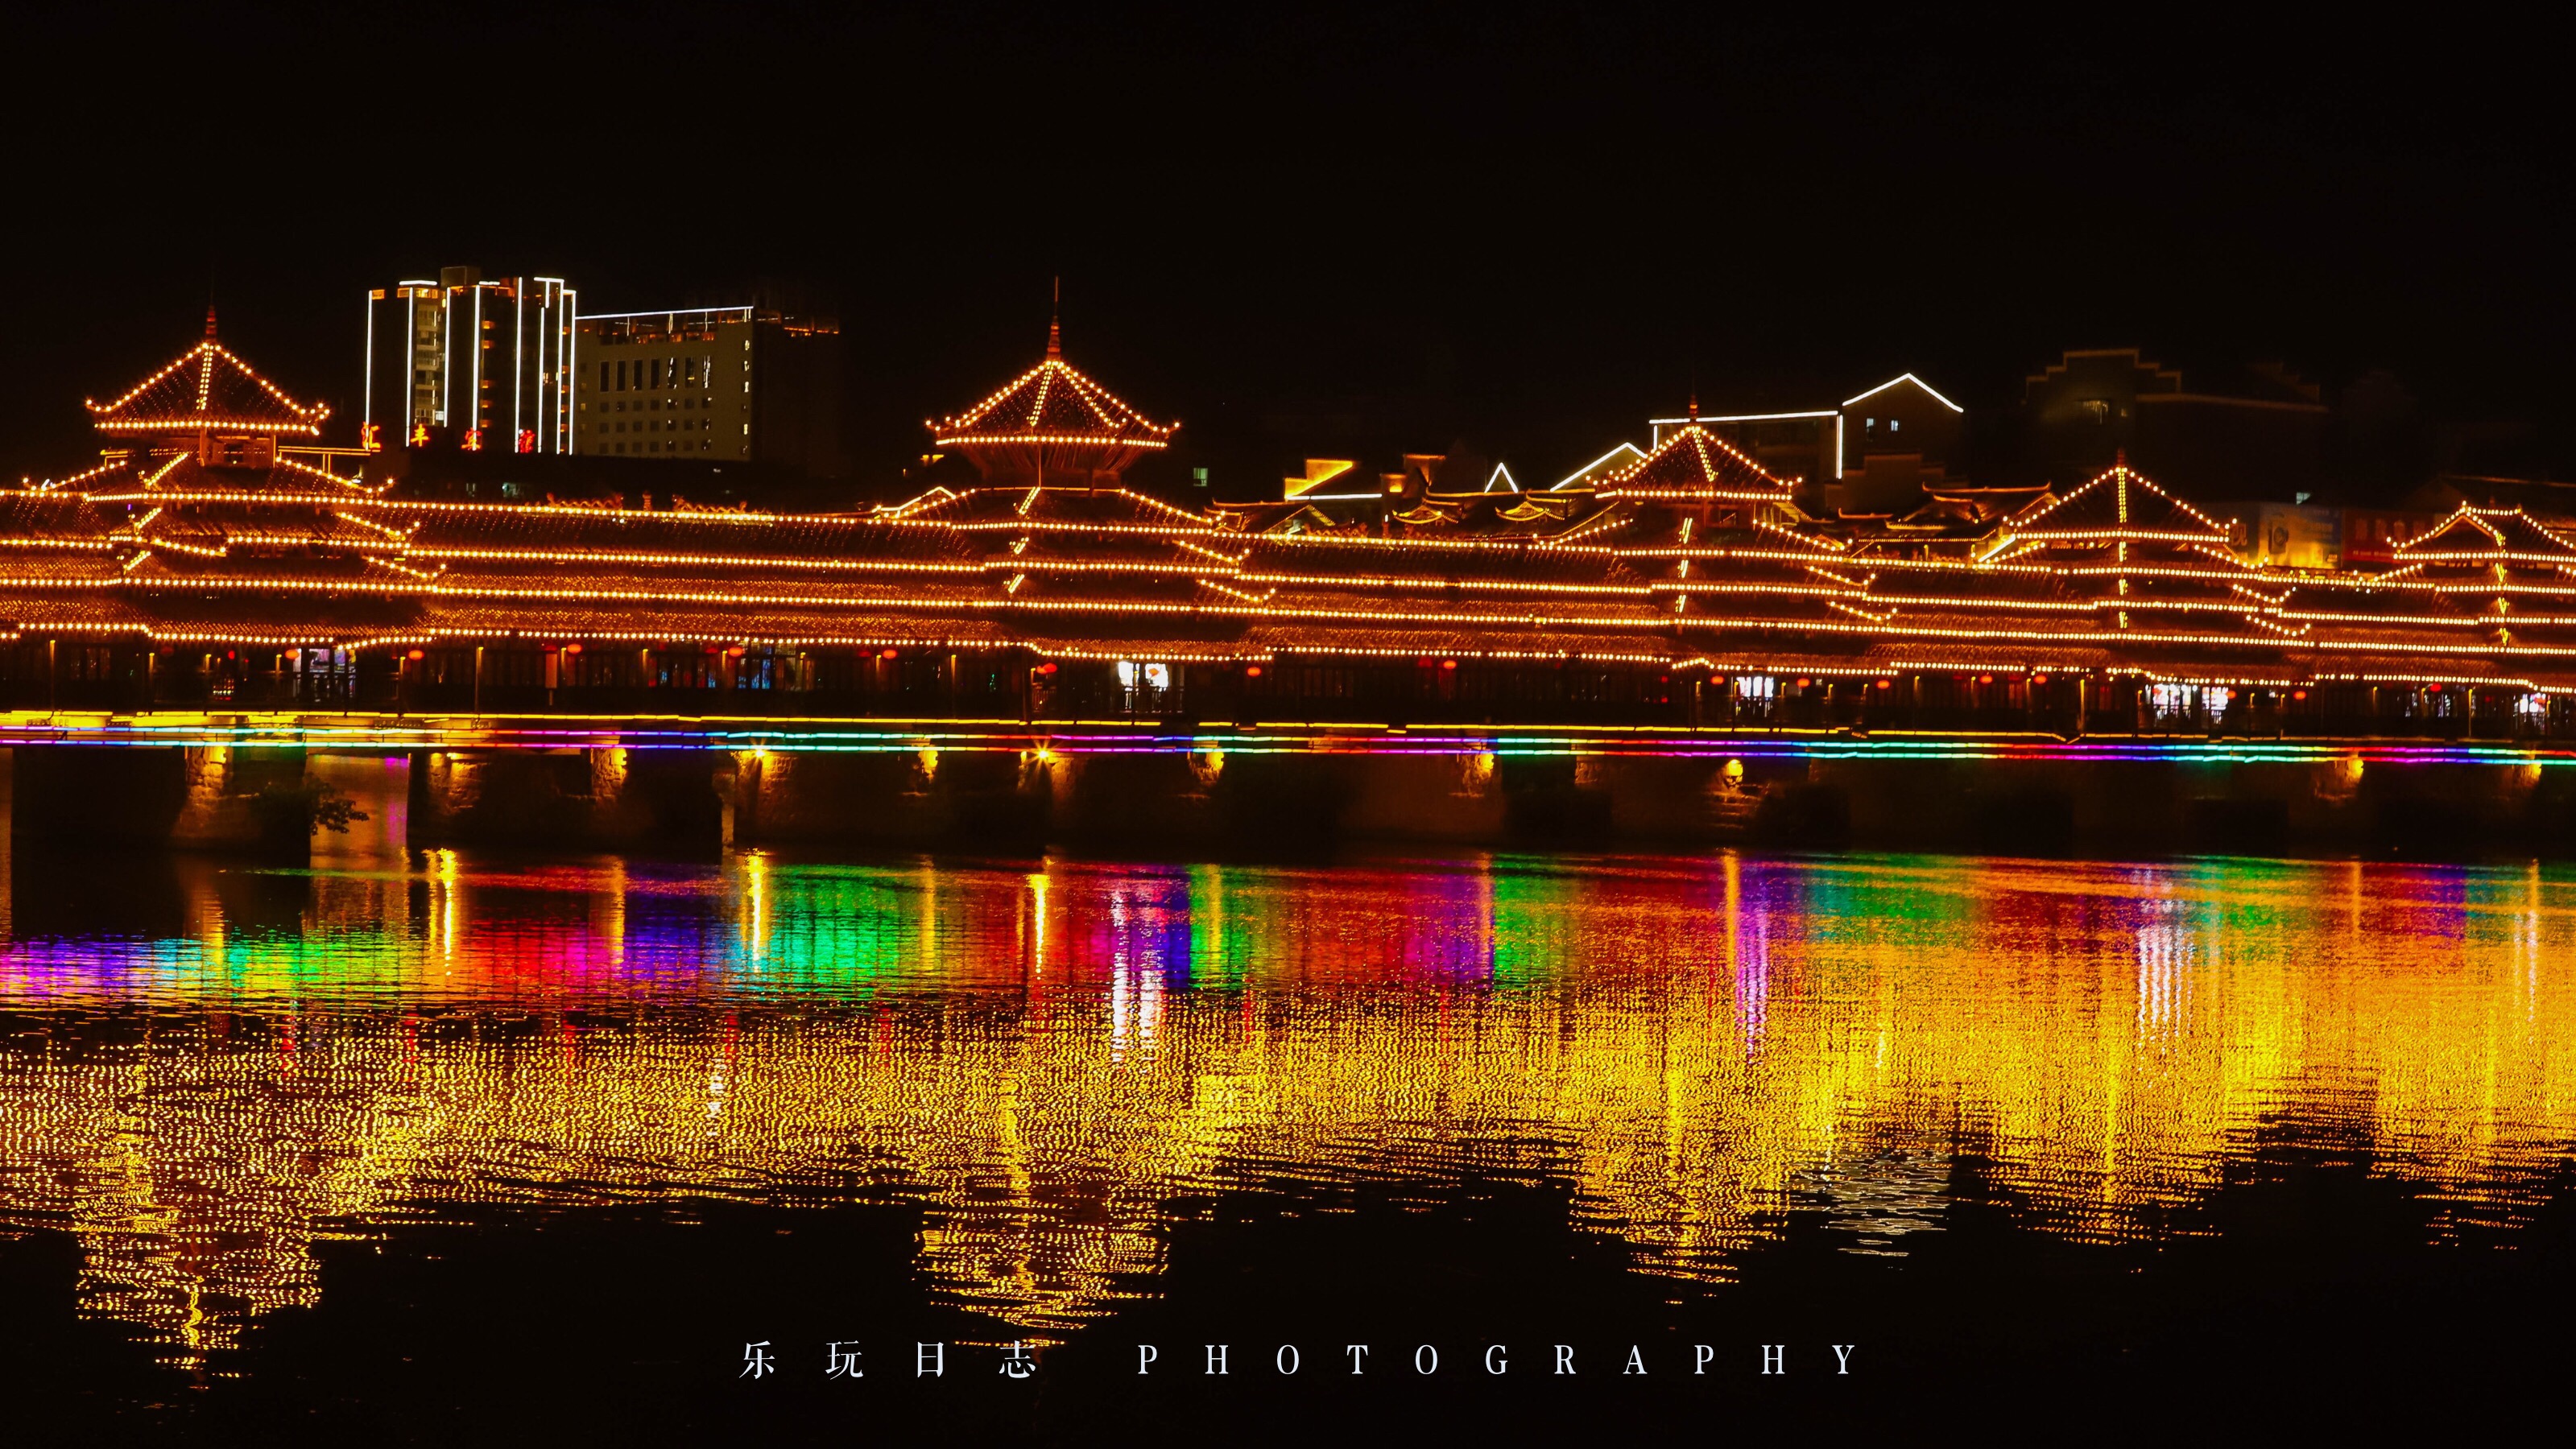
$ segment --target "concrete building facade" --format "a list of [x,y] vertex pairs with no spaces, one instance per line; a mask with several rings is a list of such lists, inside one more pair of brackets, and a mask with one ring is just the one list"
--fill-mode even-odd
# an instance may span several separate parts
[[831,321],[795,318],[745,305],[580,317],[571,451],[584,455],[769,463],[794,468],[816,478],[840,474],[838,326]]
[[450,446],[468,450],[534,454],[570,452],[573,418],[565,381],[575,365],[577,292],[561,278],[522,276],[486,279],[475,266],[450,266],[432,280],[414,279],[368,293],[362,439],[371,448]]

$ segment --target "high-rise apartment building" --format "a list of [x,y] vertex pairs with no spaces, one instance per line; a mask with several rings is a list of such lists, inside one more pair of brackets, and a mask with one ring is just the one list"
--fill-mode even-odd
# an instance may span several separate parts
[[736,460],[784,466],[821,479],[840,474],[838,325],[746,305],[583,316],[578,320],[572,449],[576,454],[710,461]]
[[473,451],[563,453],[573,451],[574,408],[564,383],[578,364],[577,293],[560,278],[516,276],[486,280],[474,267],[446,267],[435,281],[409,280],[368,293],[363,435],[371,448],[451,446]]

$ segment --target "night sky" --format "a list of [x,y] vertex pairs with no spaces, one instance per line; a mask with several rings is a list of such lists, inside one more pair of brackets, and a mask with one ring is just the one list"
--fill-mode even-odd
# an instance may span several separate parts
[[1068,356],[1154,416],[1184,420],[1182,462],[1213,466],[1222,496],[1269,486],[1304,453],[1473,447],[1544,483],[1698,393],[1712,410],[1831,405],[1858,385],[1910,368],[1973,406],[2013,403],[2022,378],[2070,346],[2140,345],[2173,364],[2284,358],[2330,387],[2387,367],[2443,418],[2525,418],[2566,451],[2569,171],[2555,155],[2555,62],[2538,43],[2369,30],[2360,12],[2269,27],[2216,11],[1964,23],[1939,10],[1750,23],[1691,8],[1604,17],[1505,5],[1351,15],[1212,7],[1111,18],[1096,6],[851,20],[814,11],[639,4],[547,16],[444,9],[397,30],[327,9],[124,12],[19,30],[9,112],[14,311],[0,348],[0,468],[58,473],[91,451],[80,398],[112,393],[190,343],[211,293],[229,341],[288,389],[355,416],[364,289],[452,264],[571,277],[592,311],[732,300],[761,287],[836,311],[846,334],[853,490],[890,494],[929,414],[966,404],[1035,358],[1060,273]]

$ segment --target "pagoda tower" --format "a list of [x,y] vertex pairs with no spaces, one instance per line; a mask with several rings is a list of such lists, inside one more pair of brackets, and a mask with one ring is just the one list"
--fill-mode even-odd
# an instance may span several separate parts
[[[355,579],[401,555],[408,533],[341,513],[349,503],[379,498],[384,490],[330,471],[292,445],[312,445],[328,412],[326,405],[295,401],[220,342],[210,308],[204,336],[195,345],[112,401],[86,403],[103,443],[101,465],[55,486],[77,485],[92,505],[123,508],[124,518],[104,539],[120,553],[120,577],[137,585],[174,580],[239,580],[244,574],[271,582]],[[416,570],[390,572],[412,581],[427,576]]]
[[202,341],[110,403],[86,402],[96,430],[108,440],[107,457],[136,461],[192,455],[200,467],[267,468],[273,466],[281,438],[318,438],[327,405],[297,403],[219,342],[215,310],[209,306]]
[[1694,516],[1699,533],[1715,528],[1749,529],[1766,524],[1783,529],[1801,521],[1790,482],[1775,476],[1729,441],[1713,433],[1700,419],[1697,399],[1693,395],[1685,424],[1664,434],[1649,452],[1593,481],[1593,493],[1601,500],[1657,505]]
[[2260,620],[2266,608],[2278,606],[2284,592],[2279,577],[2246,562],[2230,547],[2230,529],[2129,467],[2122,452],[2114,466],[2061,496],[2044,496],[2004,520],[1976,558],[1979,565],[2044,565],[2057,601],[2088,610],[2105,633],[2146,632],[2205,646],[2248,644],[2276,646],[2289,634]]
[[928,422],[936,446],[963,453],[986,482],[1001,487],[1119,487],[1124,471],[1144,454],[1166,448],[1179,423],[1156,424],[1062,359],[1060,318],[1051,319],[1043,360],[977,404],[955,415]]

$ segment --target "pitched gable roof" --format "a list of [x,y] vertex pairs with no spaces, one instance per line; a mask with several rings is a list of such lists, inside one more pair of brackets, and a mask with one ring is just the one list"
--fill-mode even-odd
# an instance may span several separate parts
[[238,432],[316,436],[328,406],[295,402],[216,340],[210,313],[207,336],[193,348],[109,403],[86,403],[100,432],[127,434],[217,432]]
[[2400,564],[2525,562],[2551,564],[2576,564],[2576,543],[2530,518],[2522,509],[2480,509],[2464,505],[2434,528],[2399,545],[2395,552]]
[[1645,451],[1630,443],[1622,442],[1551,486],[1548,491],[1575,490],[1592,486],[1603,478],[1628,467],[1646,456]]
[[1091,529],[1119,533],[1199,534],[1221,532],[1221,521],[1125,488],[980,487],[953,492],[942,489],[868,516],[875,520],[904,524],[930,524],[963,529]]
[[1785,502],[1790,498],[1790,486],[1694,419],[1664,436],[1650,452],[1598,480],[1595,490],[1600,497],[1672,496]]
[[2060,541],[2075,542],[2158,541],[2225,545],[2228,528],[2167,492],[2122,463],[2061,496],[2041,498],[2003,522],[1998,547],[2011,543]]
[[1045,360],[973,406],[931,424],[938,447],[980,442],[1051,441],[1114,443],[1138,448],[1162,448],[1179,424],[1156,424],[1052,352]]

